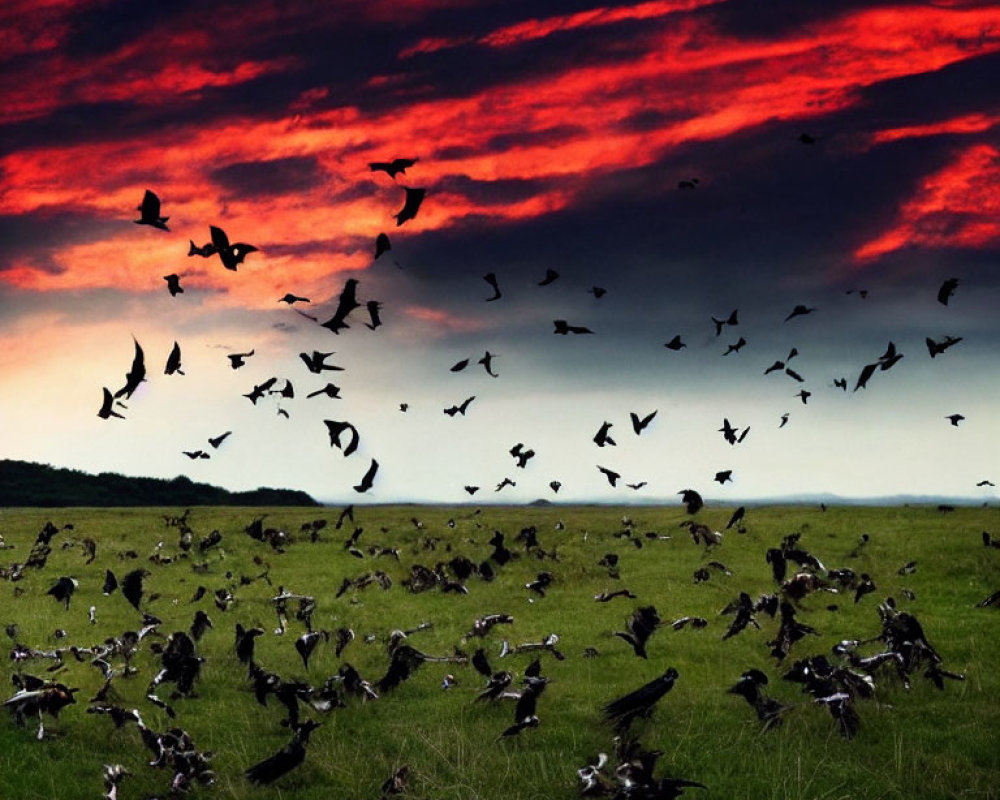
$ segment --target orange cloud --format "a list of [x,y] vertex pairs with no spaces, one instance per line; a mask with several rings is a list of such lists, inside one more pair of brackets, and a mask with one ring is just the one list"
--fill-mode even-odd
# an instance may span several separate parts
[[946,134],[967,134],[980,133],[990,130],[1000,122],[1000,116],[976,113],[932,123],[895,128],[878,131],[871,135],[868,143],[873,146],[905,139]]
[[455,315],[444,310],[421,306],[408,306],[403,310],[406,315],[421,322],[428,323],[432,327],[442,332],[459,332],[464,333],[477,331],[485,328],[486,324],[480,319]]
[[989,145],[974,145],[962,150],[949,165],[923,179],[913,198],[904,203],[897,214],[897,221],[889,230],[855,250],[854,257],[858,262],[868,262],[907,246],[944,247],[983,247],[1000,242],[1000,151]]

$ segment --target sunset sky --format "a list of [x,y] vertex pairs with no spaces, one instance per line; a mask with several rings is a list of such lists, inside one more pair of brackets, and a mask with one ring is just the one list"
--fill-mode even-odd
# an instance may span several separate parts
[[[505,0],[379,0],[137,3],[118,0],[8,0],[0,8],[0,456],[95,472],[189,478],[237,490],[268,486],[300,489],[325,502],[676,501],[684,488],[724,502],[823,493],[851,497],[926,493],[995,501],[1000,469],[1000,4],[943,0],[933,3],[670,0],[615,4]],[[99,418],[103,392],[124,387],[135,339],[145,352],[147,378],[110,420]],[[255,248],[234,271],[188,251],[211,241],[210,225]],[[347,279],[356,279],[359,307],[336,334],[318,324],[332,317]],[[352,422],[360,436],[356,453],[333,448],[324,420]],[[158,194],[168,230],[134,223],[145,190]],[[891,342],[904,357],[854,391],[863,367],[878,362]],[[427,192],[415,218],[396,225],[406,186]],[[254,405],[244,396],[273,376],[295,396],[267,395]],[[315,350],[344,370],[311,374],[298,354]],[[368,165],[398,157],[418,160],[395,178]],[[183,374],[163,374],[174,341],[181,347]],[[354,490],[374,458],[381,465],[370,491]],[[517,443],[537,453],[521,469],[509,451]],[[594,333],[553,335],[557,318]],[[379,301],[382,325],[369,330],[368,300]],[[962,339],[932,359],[925,342]],[[938,301],[939,287],[951,277],[959,281],[947,304]],[[490,302],[486,273],[495,273],[503,297]],[[724,419],[746,437],[735,445],[724,440]],[[252,351],[244,367],[232,370],[227,354]],[[171,297],[164,275],[178,274],[184,292]],[[379,233],[388,234],[392,249],[374,259]],[[658,412],[639,436],[629,420]],[[615,447],[592,441],[606,421]],[[341,397],[308,396],[331,381]],[[464,416],[442,411],[473,396]],[[277,300],[288,292],[311,300],[291,306]],[[496,379],[476,362],[489,350]],[[613,488],[598,465],[622,475]],[[714,325],[738,309],[738,325]],[[215,450],[207,439],[233,433]],[[677,334],[687,347],[664,347]]]

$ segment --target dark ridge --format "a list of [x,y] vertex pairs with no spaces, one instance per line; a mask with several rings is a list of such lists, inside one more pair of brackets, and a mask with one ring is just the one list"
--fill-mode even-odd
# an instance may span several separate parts
[[207,484],[194,482],[182,474],[170,480],[127,476],[114,473],[88,474],[80,471],[31,462],[0,459],[0,507],[92,507],[204,505],[229,506],[315,506],[322,505],[303,491],[262,487],[251,491],[233,492]]

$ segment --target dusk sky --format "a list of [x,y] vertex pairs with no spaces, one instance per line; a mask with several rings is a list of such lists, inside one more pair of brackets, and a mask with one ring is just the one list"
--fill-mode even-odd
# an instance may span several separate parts
[[[202,481],[237,490],[266,486],[300,489],[325,502],[668,501],[688,487],[721,502],[826,493],[850,498],[925,493],[996,501],[1000,449],[1000,4],[943,0],[933,3],[671,0],[625,3],[414,0],[135,3],[117,0],[8,0],[0,8],[0,456],[84,470]],[[108,420],[98,416],[104,391],[124,388],[135,339],[145,352],[146,378]],[[211,240],[210,225],[255,248],[231,271],[218,255],[188,255]],[[356,280],[358,302],[338,334],[326,328],[348,279]],[[356,453],[333,448],[325,420],[350,421],[359,433]],[[158,195],[167,230],[136,222],[145,191]],[[406,187],[426,190],[416,216],[397,225]],[[244,396],[273,376],[275,391],[291,382],[294,397],[267,394],[254,404]],[[343,370],[312,374],[298,354],[315,351]],[[418,159],[395,178],[368,165],[397,158]],[[370,491],[354,491],[374,458],[380,464]],[[517,442],[536,453],[521,469],[509,451]],[[184,373],[163,373],[175,341]],[[555,335],[555,319],[593,332]],[[725,419],[745,438],[731,445],[721,433]],[[658,413],[638,436],[629,417]],[[369,300],[380,302],[381,325],[370,329]],[[227,355],[252,351],[243,368],[232,369]],[[378,234],[387,233],[392,249],[374,258]],[[959,282],[945,304],[937,296],[949,278]],[[593,441],[606,421],[615,446]],[[957,340],[932,358],[927,343]],[[183,293],[168,292],[168,274],[178,274]],[[879,364],[865,386],[854,389],[869,364]],[[464,415],[442,412],[474,396]],[[477,362],[489,350],[494,378]],[[621,474],[613,488],[598,466]],[[316,394],[331,381],[340,398]],[[891,341],[903,359],[884,359]],[[216,449],[207,440],[232,431]]]

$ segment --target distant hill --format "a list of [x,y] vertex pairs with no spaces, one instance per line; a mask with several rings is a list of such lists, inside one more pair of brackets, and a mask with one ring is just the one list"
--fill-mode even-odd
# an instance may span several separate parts
[[0,507],[54,507],[77,506],[83,507],[212,505],[227,506],[319,506],[318,502],[303,491],[262,487],[251,491],[233,492],[207,484],[194,482],[185,476],[178,476],[170,480],[125,476],[115,473],[90,474],[79,471],[30,462],[0,459]]

